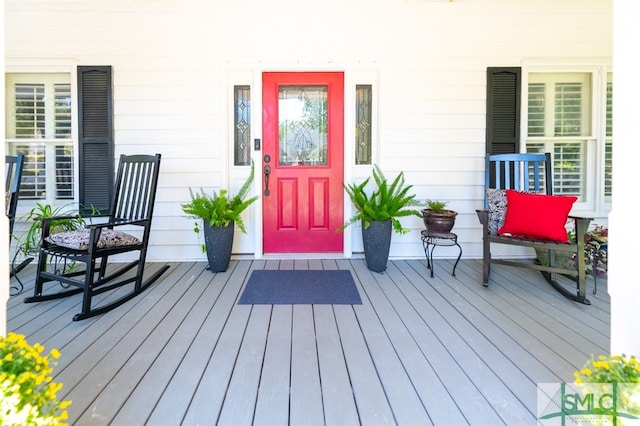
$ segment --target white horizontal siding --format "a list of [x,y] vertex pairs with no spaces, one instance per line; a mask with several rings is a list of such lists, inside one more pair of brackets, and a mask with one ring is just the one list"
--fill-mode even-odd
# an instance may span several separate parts
[[[362,2],[335,0],[306,3],[303,9],[294,0],[214,2],[198,0],[145,0],[37,1],[9,0],[5,2],[5,55],[12,61],[51,62],[58,59],[72,59],[83,65],[113,65],[116,153],[162,152],[163,159],[150,256],[155,260],[181,260],[202,259],[190,220],[183,216],[179,204],[188,200],[188,187],[211,189],[227,186],[229,179],[228,68],[243,68],[256,77],[263,70],[345,70],[347,78],[363,66],[376,72],[378,156],[376,160],[390,177],[402,169],[420,199],[433,198],[451,200],[450,206],[461,212],[456,226],[466,257],[480,257],[480,232],[474,210],[482,206],[482,179],[485,130],[486,67],[491,66],[519,66],[528,59],[612,58],[611,1],[543,0],[532,2],[495,0],[440,2],[381,0]],[[393,238],[392,256],[423,256],[419,235],[421,220],[409,217],[410,234]],[[248,214],[249,235],[237,235],[236,252],[253,252],[255,237],[255,210],[261,207],[259,200]],[[351,230],[354,252],[362,246],[357,226]],[[368,168],[356,167],[347,171],[348,176],[366,176]],[[242,169],[233,173],[232,187],[241,184]],[[258,97],[258,81],[248,81],[255,87],[251,96]]]

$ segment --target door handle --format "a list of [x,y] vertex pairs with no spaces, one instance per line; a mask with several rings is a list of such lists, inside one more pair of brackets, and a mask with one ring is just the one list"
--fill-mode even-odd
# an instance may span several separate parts
[[269,185],[269,176],[271,172],[271,168],[269,165],[265,165],[264,168],[264,177],[265,187],[264,194],[265,196],[269,196],[270,195],[270,191],[268,187]]

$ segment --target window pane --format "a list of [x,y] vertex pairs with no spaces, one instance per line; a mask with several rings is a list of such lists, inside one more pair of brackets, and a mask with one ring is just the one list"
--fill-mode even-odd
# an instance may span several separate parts
[[586,194],[586,142],[565,142],[540,141],[533,143],[527,143],[527,153],[541,153],[552,152],[553,174],[554,178],[552,186],[553,194],[558,195],[569,195],[578,196],[583,201]]
[[56,172],[56,199],[73,199],[74,187],[73,148],[71,144],[64,145],[55,145],[56,158],[55,162]]
[[44,84],[15,84],[15,138],[41,138],[45,137],[45,91]]
[[250,86],[234,86],[234,165],[250,165],[251,159],[251,146],[250,144],[251,138],[250,127],[251,129]]
[[356,150],[355,154],[356,164],[371,164],[372,160],[372,85],[356,85]]
[[12,154],[25,154],[25,165],[21,187],[21,197],[33,200],[45,200],[50,203],[58,199],[72,200],[75,194],[74,165],[72,131],[73,124],[70,73],[7,73],[5,76],[8,102],[5,114],[7,145],[7,151]]
[[54,115],[55,127],[55,138],[62,139],[71,139],[71,89],[69,84],[54,84],[55,98],[55,111]]
[[[21,143],[10,143],[10,152],[17,154],[23,154],[25,158],[25,164],[22,178],[20,195],[25,199],[41,200],[47,198],[47,192],[55,199],[74,199],[74,175],[73,146],[72,142],[54,144],[50,142],[34,143]],[[50,167],[51,175],[47,172]]]
[[591,73],[532,73],[529,78],[528,91],[528,109],[527,114],[528,136],[534,137],[541,136],[548,137],[587,136],[591,135]]
[[327,165],[327,96],[328,90],[326,86],[284,86],[279,88],[279,165]]
[[584,144],[580,142],[571,143],[555,143],[553,151],[553,173],[554,177],[553,188],[553,193],[557,195],[572,195],[580,197],[584,197],[585,191],[584,184],[586,181],[585,171],[586,167],[585,161],[586,157],[585,153]]
[[528,136],[544,136],[545,124],[545,85],[542,83],[534,83],[529,85],[528,102]]
[[611,197],[612,193],[612,141],[608,140],[605,145],[605,169],[604,180],[605,178],[604,187],[605,197]]
[[580,83],[559,83],[555,85],[555,103],[554,132],[554,136],[578,136],[582,135],[582,101],[581,103],[582,88]]
[[613,91],[612,74],[608,72],[608,76],[606,99],[606,133],[607,139],[605,143],[605,180],[604,185],[605,197],[611,197],[612,193],[612,139],[613,133],[612,118],[612,103]]
[[[526,152],[534,154],[543,154],[547,152],[547,149],[544,143],[529,143],[526,147]],[[544,168],[542,164],[540,164],[540,168],[538,171],[540,178],[540,188],[546,188],[546,174]],[[533,165],[529,165],[529,172],[528,170],[529,178],[529,187],[535,187],[534,174],[534,170]]]
[[612,86],[612,82],[607,82],[606,103],[606,136],[611,138],[613,129],[612,122],[612,93],[613,89]]
[[571,195],[579,197],[580,202],[587,202],[587,140],[592,134],[591,73],[533,73],[529,75],[528,93],[527,134],[531,139],[527,140],[527,152],[551,152],[553,163],[553,193],[559,195]]
[[23,154],[25,157],[25,164],[24,164],[20,190],[20,197],[26,199],[44,199],[46,195],[46,177],[45,144],[42,143],[38,144],[33,143],[31,144],[15,144],[15,154]]

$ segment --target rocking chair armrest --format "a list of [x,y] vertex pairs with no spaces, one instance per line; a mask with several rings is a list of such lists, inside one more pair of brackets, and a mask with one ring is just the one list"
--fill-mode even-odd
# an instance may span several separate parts
[[574,229],[577,237],[579,235],[584,236],[588,229],[590,223],[593,219],[589,217],[583,217],[579,216],[569,215],[568,218],[574,222]]
[[52,222],[59,220],[77,220],[82,217],[78,215],[61,215],[59,216],[54,216],[46,217],[38,219],[41,223],[41,233],[42,239],[49,236]]
[[69,220],[78,219],[82,216],[76,215],[62,215],[58,216],[54,216],[46,217],[38,219],[39,220],[43,223],[50,222],[58,220]]
[[593,218],[574,216],[571,215],[567,217],[574,221],[575,239],[577,246],[578,262],[583,264],[584,260],[584,249],[585,245],[584,236],[587,233],[589,225],[592,219]]
[[577,216],[573,215],[569,215],[568,218],[574,220],[578,220],[589,221],[589,222],[593,220],[593,218],[589,217]]
[[476,213],[480,222],[482,225],[483,231],[483,235],[485,236],[490,233],[489,232],[489,213],[488,209],[476,209]]
[[481,224],[483,224],[488,222],[489,213],[488,209],[476,209],[476,213]]
[[117,226],[136,225],[143,225],[148,221],[145,219],[141,219],[137,220],[120,220],[104,222],[105,223],[89,224],[85,227],[89,229],[94,228],[99,229],[108,228],[112,228]]

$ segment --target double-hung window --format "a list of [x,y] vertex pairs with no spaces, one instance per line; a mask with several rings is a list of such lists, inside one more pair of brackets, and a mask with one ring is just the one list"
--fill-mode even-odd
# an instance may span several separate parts
[[71,84],[71,75],[67,73],[7,73],[5,77],[5,114],[7,154],[24,154],[26,159],[20,193],[21,198],[53,203],[57,201],[72,200],[76,197],[74,162],[74,155]]
[[530,72],[526,74],[526,107],[523,111],[522,124],[525,124],[526,152],[552,152],[554,177],[553,186],[554,195],[577,195],[580,209],[605,213],[611,200],[612,105],[612,88],[611,73],[607,72],[605,66],[586,71],[554,72]]

